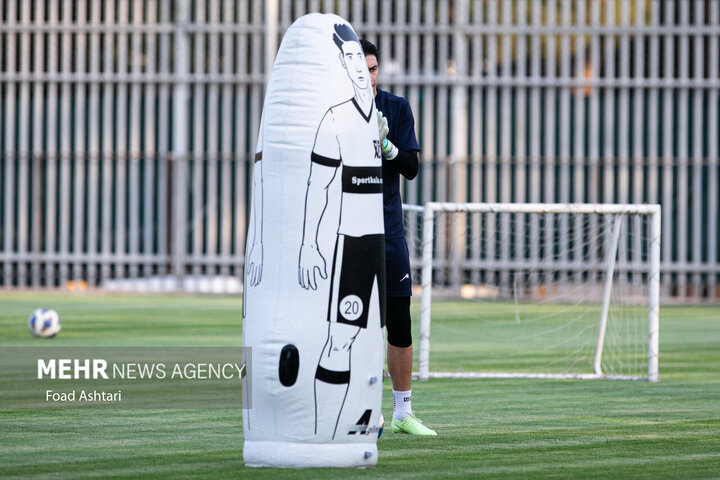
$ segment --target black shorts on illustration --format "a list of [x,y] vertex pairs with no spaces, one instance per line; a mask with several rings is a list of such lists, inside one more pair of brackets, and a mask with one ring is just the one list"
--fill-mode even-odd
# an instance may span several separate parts
[[385,326],[385,278],[384,237],[381,233],[357,237],[338,235],[333,265],[331,291],[328,321],[334,321],[364,328],[367,327],[370,310],[373,285],[377,279],[380,325]]

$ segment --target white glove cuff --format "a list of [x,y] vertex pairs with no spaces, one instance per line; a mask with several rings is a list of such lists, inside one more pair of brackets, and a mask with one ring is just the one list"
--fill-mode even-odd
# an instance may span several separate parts
[[397,147],[393,143],[388,140],[386,140],[383,144],[382,152],[385,159],[389,161],[395,159],[399,152]]

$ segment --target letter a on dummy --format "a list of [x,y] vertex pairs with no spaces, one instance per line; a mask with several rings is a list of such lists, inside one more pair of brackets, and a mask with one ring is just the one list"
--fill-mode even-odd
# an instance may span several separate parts
[[252,207],[247,238],[243,311],[244,345],[252,351],[251,408],[244,410],[244,460],[247,466],[314,467],[365,467],[377,464],[376,440],[381,416],[385,274],[381,153],[370,77],[358,38],[349,23],[334,14],[311,14],[300,18],[287,30],[276,57],[265,98],[252,179]]

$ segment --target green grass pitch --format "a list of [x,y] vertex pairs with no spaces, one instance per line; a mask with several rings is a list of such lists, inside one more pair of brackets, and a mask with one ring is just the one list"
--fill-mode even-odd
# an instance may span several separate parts
[[[270,478],[563,478],[584,479],[607,478],[720,478],[720,307],[668,306],[661,309],[660,338],[660,382],[524,380],[435,380],[413,383],[414,408],[425,423],[439,431],[437,438],[415,438],[391,433],[388,428],[379,441],[379,466],[370,470],[286,470],[245,468],[242,461],[242,419],[240,410],[156,410],[84,409],[0,410],[0,478],[112,478]],[[241,344],[241,301],[227,297],[52,294],[0,292],[0,347],[44,344],[59,346],[141,345],[228,346]],[[27,315],[40,305],[57,309],[63,320],[63,331],[53,340],[32,340],[26,328]],[[445,340],[436,346],[438,356],[451,365],[454,345]],[[444,311],[453,308],[440,302],[433,305],[433,323],[442,326]],[[383,404],[386,419],[392,414],[390,385],[386,378]]]

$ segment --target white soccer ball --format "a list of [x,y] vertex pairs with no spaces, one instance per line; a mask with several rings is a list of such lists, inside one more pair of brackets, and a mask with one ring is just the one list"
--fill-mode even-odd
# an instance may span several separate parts
[[29,317],[28,324],[30,332],[34,337],[47,338],[51,338],[58,334],[62,326],[59,316],[55,310],[45,308],[41,308],[34,311]]

